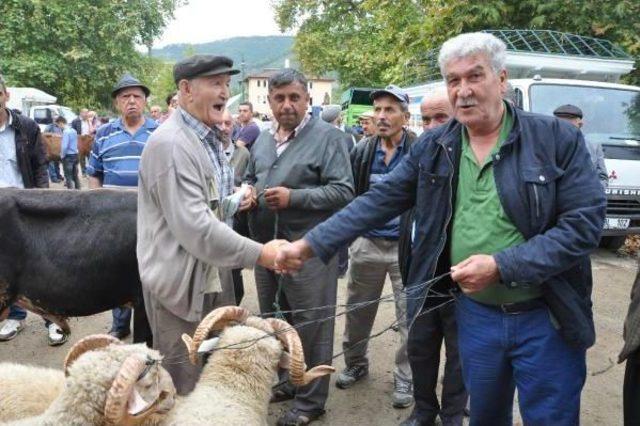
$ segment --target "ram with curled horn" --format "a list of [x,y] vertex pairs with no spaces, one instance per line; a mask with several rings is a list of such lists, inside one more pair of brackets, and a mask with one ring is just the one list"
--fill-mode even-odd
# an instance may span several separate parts
[[[170,425],[189,424],[200,424],[259,425],[267,425],[268,405],[272,392],[272,388],[279,366],[289,369],[290,381],[295,385],[301,386],[335,371],[333,367],[322,365],[306,371],[302,346],[296,331],[286,322],[275,319],[264,319],[253,316],[245,309],[237,307],[223,307],[213,311],[200,323],[193,336],[183,335],[191,362],[197,362],[198,354],[213,350],[192,393],[178,401],[166,420]],[[223,330],[218,337],[208,340],[210,332]]]

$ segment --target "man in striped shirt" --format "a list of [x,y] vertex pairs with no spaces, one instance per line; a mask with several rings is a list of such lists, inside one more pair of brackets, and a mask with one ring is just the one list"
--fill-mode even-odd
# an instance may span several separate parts
[[[158,126],[155,120],[145,118],[143,114],[150,90],[138,80],[129,74],[125,74],[115,86],[111,94],[116,107],[121,114],[119,118],[112,122],[104,125],[98,129],[87,169],[89,177],[89,187],[93,189],[102,187],[111,188],[136,189],[138,184],[138,170],[140,158],[144,147],[150,135]],[[112,311],[113,317],[113,322],[110,334],[120,339],[130,335],[130,328],[131,310],[127,308],[117,308]]]

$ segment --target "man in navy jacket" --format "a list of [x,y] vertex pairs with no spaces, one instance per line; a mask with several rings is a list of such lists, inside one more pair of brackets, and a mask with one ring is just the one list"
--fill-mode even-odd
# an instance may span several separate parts
[[501,100],[506,89],[505,44],[490,34],[475,33],[456,36],[441,47],[439,62],[455,118],[441,128],[425,133],[385,181],[350,203],[347,207],[306,234],[304,238],[282,248],[277,261],[282,270],[294,270],[312,255],[328,261],[338,248],[415,205],[415,234],[408,277],[408,320],[411,325],[422,310],[431,306],[424,283],[439,274],[452,273],[431,288],[452,293],[455,298],[463,376],[471,401],[471,425],[511,425],[514,389],[518,389],[521,412],[525,424],[575,425],[579,422],[580,395],[586,376],[586,349],[596,341],[590,300],[592,283],[589,253],[597,247],[605,215],[606,200],[579,129],[557,119],[518,110]]

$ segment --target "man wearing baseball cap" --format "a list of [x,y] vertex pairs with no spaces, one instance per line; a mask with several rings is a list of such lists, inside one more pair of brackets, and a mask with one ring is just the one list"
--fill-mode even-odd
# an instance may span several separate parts
[[[261,244],[236,234],[231,227],[233,216],[225,206],[234,190],[234,174],[222,147],[223,136],[216,125],[221,124],[229,92],[230,76],[238,73],[231,59],[222,56],[196,55],[178,62],[172,72],[179,92],[179,106],[150,138],[141,158],[139,173],[138,200],[137,256],[146,310],[153,335],[153,347],[173,361],[165,365],[179,394],[183,395],[195,388],[202,366],[188,363],[186,349],[180,337],[184,333],[192,336],[200,321],[214,308],[235,303],[230,268],[248,268],[259,265],[273,269],[278,241]],[[240,209],[250,207],[252,199],[249,192],[240,205]]]
[[[398,258],[398,246],[400,235],[400,216],[370,231],[354,241],[350,247],[350,266],[348,274],[347,304],[367,303],[379,298],[388,274],[394,291],[396,317],[400,334],[400,344],[396,347],[392,404],[396,408],[405,408],[413,404],[412,387],[412,375],[407,355],[406,298],[402,296],[403,287]],[[389,174],[400,162],[414,141],[414,137],[403,128],[409,117],[409,96],[397,86],[390,85],[383,89],[373,91],[370,96],[373,102],[373,119],[376,134],[358,143],[351,155],[356,195],[361,195],[388,178]],[[336,386],[344,390],[368,375],[369,365],[366,340],[370,335],[377,311],[377,302],[367,307],[347,313],[343,344],[346,368],[337,376]]]
[[[138,167],[141,154],[150,134],[157,128],[156,121],[145,118],[143,114],[150,91],[146,86],[130,74],[126,72],[115,85],[111,93],[114,105],[121,115],[118,119],[101,127],[97,131],[86,171],[89,176],[89,189],[105,187],[112,188],[135,188],[138,183]],[[120,339],[127,337],[130,333],[131,309],[126,307],[119,307],[112,310],[113,323],[109,334]]]

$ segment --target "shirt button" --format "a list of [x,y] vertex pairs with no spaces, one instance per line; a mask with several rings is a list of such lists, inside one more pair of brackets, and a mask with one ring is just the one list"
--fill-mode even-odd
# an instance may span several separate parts
[[450,147],[448,147],[448,151],[450,151],[451,153],[452,149],[451,147]]
[[272,167],[273,169],[277,169],[278,166],[277,165],[273,165]]
[[544,175],[540,175],[539,178],[540,181],[543,182],[547,179],[545,177]]
[[500,160],[500,155],[498,154],[495,155],[495,159],[496,161]]

